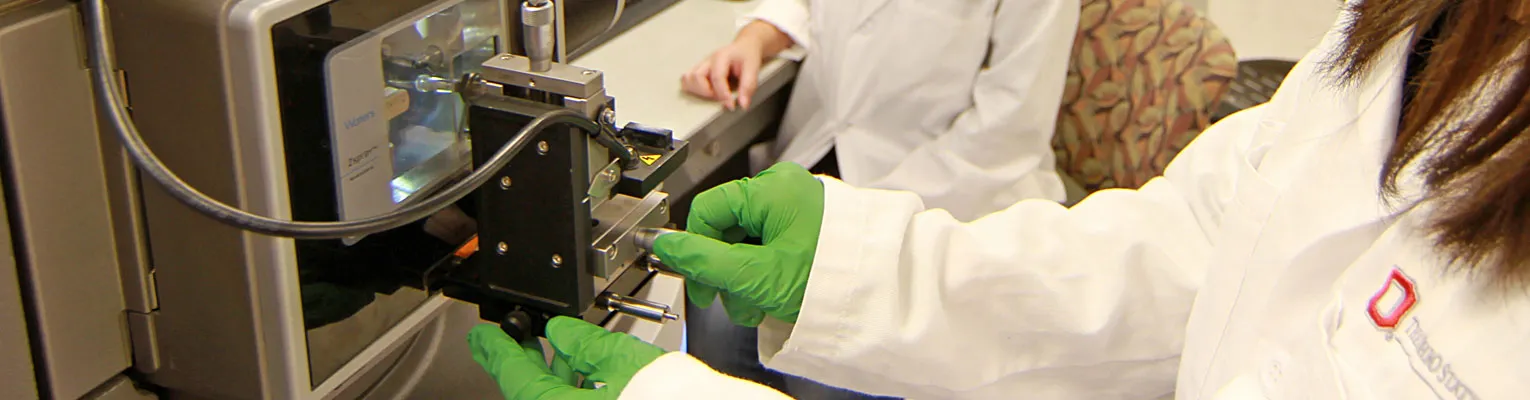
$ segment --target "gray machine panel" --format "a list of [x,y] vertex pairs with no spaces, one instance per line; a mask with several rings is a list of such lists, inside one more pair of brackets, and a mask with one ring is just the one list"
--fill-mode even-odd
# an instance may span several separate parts
[[[271,361],[259,357],[259,322],[253,302],[254,281],[247,266],[256,255],[247,242],[260,240],[202,216],[172,199],[154,183],[141,184],[146,235],[152,239],[148,258],[153,260],[158,308],[153,320],[154,347],[162,363],[148,376],[152,382],[170,388],[172,398],[181,396],[228,399],[276,398],[261,381],[261,364]],[[247,207],[240,199],[234,137],[229,131],[232,120],[227,111],[231,101],[224,81],[228,67],[222,54],[223,19],[235,0],[108,0],[118,65],[128,76],[127,88],[135,122],[146,142],[169,168],[201,192],[227,203]],[[205,357],[207,349],[218,349],[218,357]]]
[[28,5],[7,15],[0,26],[0,104],[4,117],[6,180],[12,235],[20,267],[18,276],[31,295],[25,300],[34,333],[40,337],[33,350],[45,361],[38,365],[41,389],[53,398],[81,398],[130,366],[123,313],[124,305],[96,121],[82,46],[59,46],[82,43],[79,15],[69,1],[51,0]]
[[[0,250],[0,398],[36,398],[37,396],[26,322],[23,310],[20,288],[17,279],[17,269],[11,240],[8,217],[4,210],[4,199],[0,196],[0,229]],[[0,35],[3,34],[5,24],[0,22]],[[3,134],[3,122],[0,122],[0,134]],[[3,177],[0,177],[0,186],[4,185]],[[0,115],[0,121],[4,120],[5,115]],[[0,15],[1,22],[5,17]]]

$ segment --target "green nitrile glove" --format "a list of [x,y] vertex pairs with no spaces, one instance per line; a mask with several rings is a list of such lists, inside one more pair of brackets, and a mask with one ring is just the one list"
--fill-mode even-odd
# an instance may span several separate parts
[[[780,163],[752,178],[727,183],[697,195],[693,201],[687,224],[688,233],[673,233],[660,236],[654,241],[654,251],[664,263],[687,278],[687,292],[691,301],[706,308],[720,291],[729,317],[738,325],[757,326],[766,314],[788,322],[796,322],[802,304],[823,218],[824,192],[822,184],[804,168],[794,163]],[[746,237],[761,237],[763,245],[737,244]]]
[[[665,353],[663,349],[627,334],[611,332],[582,320],[560,316],[548,321],[546,334],[557,354],[551,367],[547,365],[538,345],[520,346],[494,324],[478,325],[470,331],[468,340],[473,350],[473,357],[496,381],[507,400],[615,400],[638,371]],[[586,376],[586,383],[599,382],[605,386],[597,389],[576,388],[573,371]]]

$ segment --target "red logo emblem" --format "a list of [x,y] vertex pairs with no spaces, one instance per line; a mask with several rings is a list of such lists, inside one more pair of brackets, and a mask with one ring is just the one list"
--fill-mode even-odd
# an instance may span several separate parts
[[[1394,267],[1387,280],[1384,284],[1370,300],[1367,310],[1372,321],[1378,327],[1386,329],[1394,329],[1407,313],[1417,302],[1417,297],[1414,282],[1404,274],[1401,270]],[[1389,309],[1381,310],[1379,303],[1385,298],[1398,298],[1387,294],[1400,294],[1400,299],[1391,304]]]

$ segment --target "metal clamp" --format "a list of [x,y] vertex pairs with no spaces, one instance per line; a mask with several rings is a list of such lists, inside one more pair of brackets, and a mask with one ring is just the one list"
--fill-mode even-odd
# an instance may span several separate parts
[[668,222],[668,195],[661,192],[653,192],[641,199],[623,195],[614,196],[592,211],[592,217],[597,221],[596,238],[592,243],[591,274],[597,277],[610,278],[617,276],[622,269],[639,261],[644,252],[637,247],[632,239],[633,232],[641,228],[661,226]]

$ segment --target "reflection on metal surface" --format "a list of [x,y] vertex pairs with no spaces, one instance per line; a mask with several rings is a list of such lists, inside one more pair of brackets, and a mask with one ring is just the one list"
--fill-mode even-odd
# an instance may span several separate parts
[[[304,54],[291,49],[322,44],[316,55],[282,64],[288,70],[305,71],[318,61],[327,100],[327,142],[322,143],[332,164],[333,177],[317,183],[334,186],[305,191],[293,204],[326,204],[314,198],[314,193],[333,192],[337,201],[326,207],[344,220],[374,215],[423,198],[471,170],[471,148],[466,131],[466,106],[455,91],[457,80],[500,52],[503,15],[499,0],[397,0],[393,1],[335,0],[276,29],[294,31],[300,40],[278,44],[278,54]],[[323,383],[428,300],[423,274],[476,231],[475,220],[454,206],[420,223],[377,234],[340,241],[298,241],[298,260],[311,385]],[[314,130],[294,116],[283,135],[291,136]],[[291,114],[307,116],[299,109]]]
[[454,90],[456,77],[478,70],[480,64],[496,54],[498,45],[490,29],[486,29],[481,25],[499,22],[469,8],[485,1],[471,1],[417,20],[408,28],[397,31],[383,39],[381,56],[387,88],[409,92],[407,109],[389,120],[389,139],[395,174],[391,184],[394,204],[402,204],[412,195],[438,186],[466,166],[470,157],[465,145],[466,135],[462,132],[464,104]]
[[[330,376],[342,367],[378,337],[385,333],[422,304],[428,297],[425,292],[409,288],[402,288],[390,295],[377,294],[370,304],[344,320],[308,330],[306,334],[308,345],[310,375],[315,376]],[[336,294],[343,295],[344,289],[336,288]],[[312,305],[305,302],[305,312]]]

